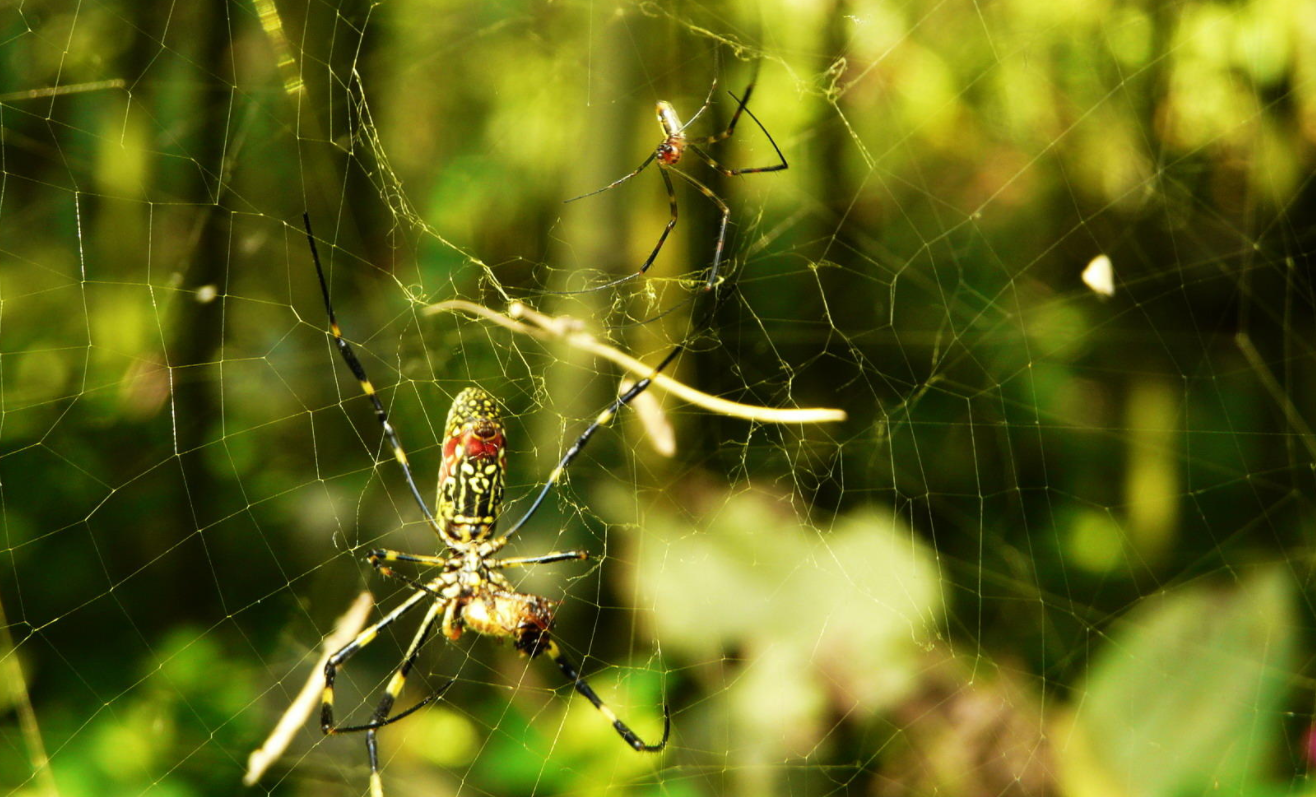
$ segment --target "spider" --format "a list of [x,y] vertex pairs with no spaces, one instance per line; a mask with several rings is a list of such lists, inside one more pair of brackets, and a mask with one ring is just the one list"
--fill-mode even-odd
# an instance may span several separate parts
[[[678,219],[678,208],[675,190],[669,173],[675,174],[690,184],[717,206],[722,214],[712,267],[704,287],[705,292],[715,287],[723,251],[730,212],[728,205],[709,188],[690,174],[675,168],[687,150],[691,151],[716,171],[728,177],[747,174],[787,170],[789,166],[782,152],[766,129],[747,106],[757,79],[756,74],[745,89],[743,100],[730,91],[726,92],[739,103],[726,129],[714,135],[693,139],[687,137],[685,130],[710,108],[717,88],[716,76],[705,102],[689,120],[683,124],[673,105],[665,100],[657,102],[655,115],[666,136],[641,164],[633,171],[604,187],[565,201],[569,203],[610,190],[635,177],[655,161],[665,185],[670,207],[670,218],[657,243],[638,271],[595,287],[570,293],[580,293],[608,288],[643,275],[655,260]],[[724,140],[732,136],[742,112],[746,113],[764,133],[781,163],[763,167],[731,169],[722,165],[701,148]]]
[[[494,534],[503,503],[506,466],[505,431],[498,404],[490,394],[477,387],[466,387],[455,399],[446,420],[442,462],[438,476],[437,513],[432,513],[418,490],[399,438],[375,389],[339,328],[307,214],[303,218],[334,342],[371,404],[422,515],[449,551],[438,555],[412,554],[386,549],[371,550],[366,558],[380,574],[406,582],[415,591],[397,607],[328,658],[325,668],[320,725],[324,735],[366,732],[372,797],[383,797],[376,737],[378,729],[402,719],[440,698],[453,681],[396,715],[391,712],[421,649],[436,625],[445,637],[456,641],[466,629],[487,636],[509,639],[515,649],[531,658],[544,654],[552,659],[576,690],[608,719],[622,739],[638,752],[660,752],[667,744],[671,727],[669,710],[665,704],[663,738],[656,744],[646,744],[598,696],[551,636],[555,601],[517,591],[500,571],[508,568],[590,558],[588,551],[558,551],[536,556],[499,558],[495,556],[538,510],[552,488],[595,433],[644,390],[683,348],[677,345],[651,373],[614,400],[572,444],[524,514],[504,535]],[[339,668],[389,626],[424,603],[429,607],[369,722],[354,727],[336,724],[333,711],[335,679]],[[397,561],[439,568],[438,576],[417,581],[384,565]]]

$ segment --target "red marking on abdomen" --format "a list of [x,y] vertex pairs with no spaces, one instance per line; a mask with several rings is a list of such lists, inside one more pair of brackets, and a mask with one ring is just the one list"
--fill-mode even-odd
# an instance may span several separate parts
[[462,441],[464,435],[458,434],[450,437],[445,441],[442,455],[444,460],[451,459],[455,454],[458,446]]
[[491,437],[482,439],[474,435],[469,435],[465,441],[465,451],[467,456],[473,458],[489,458],[498,454],[504,446],[504,437],[500,434],[496,434]]
[[449,479],[452,471],[452,466],[455,462],[457,458],[456,453],[463,436],[459,433],[446,439],[444,443],[442,458],[437,482],[441,485]]

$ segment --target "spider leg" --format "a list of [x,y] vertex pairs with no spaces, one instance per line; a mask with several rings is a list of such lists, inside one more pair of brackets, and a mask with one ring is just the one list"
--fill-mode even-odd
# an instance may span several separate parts
[[718,85],[718,77],[720,70],[720,51],[715,47],[713,50],[713,79],[710,86],[709,92],[703,104],[690,119],[686,121],[676,133],[681,134],[703,114],[710,108]]
[[[325,686],[322,694],[321,729],[324,734],[329,735],[368,729],[376,724],[372,723],[365,726],[340,728],[335,726],[333,713],[334,685],[338,669],[363,648],[375,640],[380,632],[427,599],[432,599],[433,595],[425,591],[417,591],[387,615],[370,627],[364,630],[351,642],[330,656],[325,665],[324,672]],[[422,630],[428,632],[433,617],[427,617],[427,622],[422,625]],[[442,603],[436,600],[429,614],[434,614]],[[386,696],[389,709],[396,696]],[[412,645],[418,649],[416,642],[422,636],[418,634]],[[410,668],[409,660],[404,662],[404,667]],[[446,684],[438,694],[447,688]],[[428,700],[436,699],[437,694]]]
[[580,436],[568,450],[545,483],[527,511],[502,538],[505,541],[522,528],[537,511],[554,485],[558,482],[568,466],[578,456],[595,433],[603,426],[609,424],[618,411],[646,389],[652,381],[684,348],[684,344],[678,344],[648,376],[638,382],[611,403]]
[[704,114],[711,106],[718,85],[717,70],[717,58],[715,54],[714,76],[708,94],[703,104],[676,132],[678,135],[682,133]]
[[635,170],[623,177],[599,189],[565,200],[564,203],[569,203],[607,191],[627,181],[636,176],[654,161],[657,155],[656,151],[648,156]]
[[716,134],[695,139],[693,143],[706,144],[711,144],[719,142],[733,135],[741,114],[746,108],[756,84],[758,76],[758,62],[756,62],[752,76],[745,90],[743,99],[737,98],[731,91],[726,92],[733,98],[737,100],[738,105],[726,129]]
[[462,631],[462,627],[459,619],[457,615],[459,604],[458,600],[451,600],[445,608],[442,621],[441,629],[444,636],[451,640],[455,641],[460,638]]
[[[638,271],[610,281],[581,290],[557,291],[549,292],[553,295],[577,295],[610,288],[636,278],[645,273],[656,258],[677,220],[677,207],[674,189],[664,170],[660,169],[667,188],[671,212],[671,217],[658,242],[648,258]],[[648,156],[634,171],[604,187],[564,201],[568,203],[609,190],[636,176],[656,159],[656,151]]]
[[621,281],[638,277],[648,270],[656,258],[673,228],[676,226],[678,218],[678,208],[675,190],[667,168],[660,168],[659,172],[664,182],[669,200],[670,212],[670,217],[656,245],[638,271],[619,280],[600,287],[607,287]]
[[639,270],[613,280],[581,290],[559,291],[549,292],[554,295],[571,295],[588,293],[613,287],[639,277],[649,269],[659,253],[670,233],[677,223],[678,215],[678,209],[675,190],[670,178],[667,173],[667,167],[661,167],[660,173],[667,189],[671,214],[669,220],[656,245]]
[[487,561],[488,567],[496,569],[502,569],[536,564],[540,564],[574,560],[586,560],[590,558],[590,553],[583,551],[568,551],[566,552],[556,552],[535,556],[506,558]]
[[395,459],[402,469],[411,492],[424,517],[436,532],[440,531],[438,523],[425,502],[415,482],[409,466],[408,459],[375,388],[367,376],[364,368],[343,336],[332,305],[326,279],[318,253],[310,222],[309,213],[303,213],[303,219],[310,247],[331,329],[337,348],[353,374],[357,379],[363,392],[370,400],[392,450]]
[[421,582],[411,577],[376,562],[372,561],[372,564],[380,575],[402,581],[417,591],[428,594],[437,600],[448,600],[448,598],[432,586]]
[[665,748],[669,738],[671,725],[669,707],[664,703],[664,728],[661,740],[655,744],[647,744],[624,723],[615,713],[594,691],[580,674],[577,668],[565,656],[555,641],[549,640],[542,649],[558,666],[577,691],[592,703],[611,723],[620,736],[634,749],[641,752],[658,752]]
[[447,557],[440,555],[423,555],[413,554],[387,549],[374,549],[367,554],[367,559],[372,566],[378,569],[381,562],[407,562],[439,567],[445,565],[448,561]]
[[418,591],[377,623],[363,631],[345,647],[330,657],[324,668],[324,697],[320,709],[320,729],[326,736],[366,731],[366,749],[370,757],[370,793],[378,797],[384,794],[384,786],[379,773],[379,746],[375,736],[379,729],[411,715],[443,696],[452,684],[451,679],[431,695],[413,706],[392,716],[388,715],[407,681],[407,677],[432,629],[440,610],[444,608],[444,601],[433,601],[407,651],[407,655],[394,673],[370,721],[363,725],[334,726],[334,677],[341,666],[361,649],[375,640],[379,632],[431,596],[428,591]]
[[748,174],[781,171],[789,168],[787,161],[780,149],[771,135],[753,113],[745,106],[753,86],[752,83],[744,99],[738,108],[727,131],[699,142],[706,145],[720,141],[732,134],[735,124],[742,110],[747,113],[768,139],[781,163],[765,167],[759,167],[736,169],[731,169],[721,165],[695,143],[691,142],[687,147],[709,164],[712,168],[726,176],[734,176]]
[[[726,203],[704,184],[683,171],[671,169],[679,176],[692,185],[719,207],[722,215],[712,268],[704,290],[711,290],[715,285],[725,243],[726,231],[729,219],[730,211]],[[692,147],[696,152],[703,153]]]
[[[434,601],[410,644],[402,663],[395,671],[370,721],[364,725],[332,727],[332,717],[329,717],[331,727],[325,728],[322,716],[322,729],[327,734],[339,734],[375,730],[400,720],[439,698],[453,683],[449,680],[434,693],[411,707],[393,716],[388,716],[404,686],[406,679],[431,631],[441,610],[445,608],[445,601]],[[431,597],[425,592],[418,592],[425,597]]]

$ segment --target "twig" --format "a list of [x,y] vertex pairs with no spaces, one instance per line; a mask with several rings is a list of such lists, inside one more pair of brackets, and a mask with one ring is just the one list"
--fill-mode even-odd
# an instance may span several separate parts
[[324,639],[322,653],[302,689],[277,724],[262,746],[250,754],[248,761],[248,770],[243,779],[244,785],[253,786],[264,773],[285,751],[297,731],[301,728],[316,706],[324,687],[324,666],[330,655],[353,640],[364,626],[375,602],[370,592],[362,591],[348,610],[338,620],[332,633]]
[[[510,330],[542,340],[557,339],[577,348],[608,360],[641,377],[652,375],[651,367],[615,348],[601,342],[585,331],[580,321],[564,316],[555,318],[541,314],[519,302],[513,302],[507,315],[466,300],[449,300],[425,307],[425,313],[430,315],[454,311],[465,312],[493,322]],[[653,380],[652,387],[664,389],[692,404],[723,415],[768,423],[819,423],[844,421],[847,417],[845,410],[826,408],[770,408],[733,402],[694,389],[665,374],[658,374]],[[520,318],[531,323],[522,323]]]
[[[648,391],[634,397],[629,405],[639,419],[647,437],[656,452],[664,457],[671,458],[676,454],[676,441],[673,427],[656,396]],[[621,380],[617,393],[622,394],[631,389],[635,384],[630,378]]]

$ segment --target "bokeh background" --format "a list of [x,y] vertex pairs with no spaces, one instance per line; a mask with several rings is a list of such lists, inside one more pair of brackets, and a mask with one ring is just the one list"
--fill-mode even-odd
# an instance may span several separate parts
[[[559,602],[557,634],[602,694],[643,737],[658,736],[664,702],[672,707],[673,739],[661,757],[634,754],[551,667],[485,638],[429,645],[406,697],[457,679],[443,701],[380,733],[388,795],[1265,795],[1310,793],[1313,713],[1311,575],[1315,473],[1316,5],[1298,0],[1168,3],[1106,0],[673,2],[54,1],[0,5],[0,793],[30,795],[364,794],[369,771],[360,737],[322,738],[311,720],[257,786],[241,786],[245,763],[312,671],[323,637],[362,588],[386,611],[408,593],[362,562],[370,547],[435,551],[368,407],[330,345],[300,217],[310,211],[342,323],[390,407],[428,497],[449,399],[471,382],[499,395],[508,413],[514,515],[623,376],[581,350],[428,305],[460,298],[503,313],[513,301],[581,320],[592,334],[650,363],[685,341],[671,374],[707,392],[753,405],[844,408],[845,423],[777,426],[717,415],[653,390],[677,440],[673,457],[658,454],[632,412],[598,436],[512,552],[586,548],[595,561],[538,567],[517,583]],[[683,164],[731,206],[725,277],[714,296],[702,293],[719,219],[712,202],[679,185],[680,223],[646,278],[582,294],[642,263],[670,214],[656,168],[601,196],[563,204],[632,170],[661,139],[653,103],[666,98],[688,119],[718,79],[716,101],[690,132],[716,132],[757,74],[751,108],[791,162],[788,171],[726,179],[693,161]],[[342,673],[338,708],[364,722],[415,623],[383,636]],[[773,163],[769,140],[747,119],[714,156],[735,167]],[[1112,263],[1113,296],[1086,285],[1083,270],[1102,254]]]

